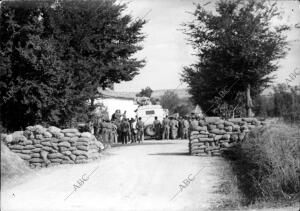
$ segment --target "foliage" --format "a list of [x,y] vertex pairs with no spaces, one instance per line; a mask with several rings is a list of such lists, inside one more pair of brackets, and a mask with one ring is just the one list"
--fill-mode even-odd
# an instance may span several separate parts
[[183,99],[179,98],[177,94],[173,91],[169,91],[168,89],[160,98],[160,103],[164,109],[168,109],[169,110],[169,114],[178,113],[182,116],[189,114],[193,110],[193,106],[191,102],[187,99]]
[[[143,89],[135,96],[140,97],[146,97],[151,98],[151,95],[153,91],[150,87],[147,87]],[[153,100],[154,102],[154,99]]]
[[[214,97],[212,101],[214,103],[213,104],[210,108],[215,115],[225,118],[229,118],[242,117],[246,116],[246,109],[243,102],[245,101],[245,95],[244,97],[243,93],[237,93],[237,94],[234,101],[230,104],[227,103],[222,101],[223,95],[217,96]],[[208,109],[206,112],[207,113]]]
[[276,202],[280,200],[295,201],[299,199],[300,189],[300,182],[299,178],[300,166],[300,134],[298,128],[288,126],[283,124],[272,125],[265,128],[252,130],[245,142],[240,143],[238,146],[228,153],[235,162],[231,162],[238,181],[238,186],[244,194],[248,204],[259,201],[274,201]]
[[1,118],[5,127],[14,130],[36,123],[47,122],[58,122],[60,113],[59,106],[64,106],[64,100],[58,96],[65,96],[65,92],[69,91],[61,88],[70,82],[67,74],[64,70],[60,61],[55,52],[54,41],[52,37],[43,34],[44,28],[43,23],[39,20],[40,14],[39,7],[19,7],[15,5],[8,8],[4,1],[1,8],[0,31],[0,51],[1,85],[0,87],[2,95],[1,104]]
[[72,72],[75,91],[80,89],[80,93],[90,99],[94,98],[99,86],[104,88],[114,83],[131,80],[138,74],[139,68],[144,67],[144,61],[132,57],[137,51],[143,48],[138,44],[144,39],[144,35],[140,31],[146,21],[139,19],[134,19],[129,15],[123,13],[127,6],[123,4],[118,4],[114,1],[105,1],[93,0],[89,2],[76,0],[70,1],[60,1],[60,5],[54,10],[49,10],[50,17],[49,20],[51,24],[48,30],[52,32],[59,44],[59,52],[64,63],[67,63],[68,71]]
[[[16,2],[5,1],[1,5],[0,34],[0,57],[1,79],[0,87],[3,98],[1,100],[1,119],[4,126],[10,130],[16,130],[26,126],[38,123],[45,123],[60,126],[68,125],[91,112],[95,108],[93,104],[98,86],[104,88],[118,82],[130,80],[137,74],[140,68],[144,65],[144,61],[133,58],[133,54],[142,48],[139,44],[144,38],[141,29],[146,22],[140,19],[134,19],[129,15],[123,14],[127,5],[105,0],[80,1],[72,0],[63,0],[56,4],[44,3],[34,1]],[[86,104],[89,99],[91,105]]]
[[161,104],[164,109],[168,109],[169,110],[169,114],[171,114],[175,112],[175,109],[176,107],[179,103],[179,98],[177,94],[175,92],[167,90],[160,98],[160,102]]
[[295,124],[300,122],[300,91],[299,86],[292,87],[285,84],[279,84],[273,87],[273,93],[267,96],[260,96],[256,99],[255,104],[255,111],[258,116],[265,117],[278,117],[282,118],[287,122]]
[[229,106],[234,106],[239,93],[244,93],[250,84],[252,97],[257,96],[268,84],[272,79],[270,74],[278,69],[278,65],[274,61],[285,56],[287,48],[287,43],[283,34],[284,31],[289,29],[286,25],[273,27],[270,22],[279,15],[275,2],[271,5],[265,1],[237,1],[220,1],[216,3],[216,13],[212,13],[199,4],[194,12],[194,21],[184,24],[185,28],[184,32],[189,36],[189,40],[196,51],[196,55],[199,59],[196,63],[184,68],[182,75],[183,80],[188,83],[193,100],[195,104],[199,104],[204,110],[208,110],[208,114],[214,114],[214,110],[209,108],[215,103],[213,99],[221,93],[223,89],[227,90],[218,105],[225,104]]

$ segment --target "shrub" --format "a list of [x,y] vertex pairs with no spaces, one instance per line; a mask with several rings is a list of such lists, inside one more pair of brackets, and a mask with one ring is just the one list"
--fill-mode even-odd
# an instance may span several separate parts
[[294,127],[290,127],[284,124],[276,124],[264,128],[253,130],[249,135],[245,141],[240,143],[231,153],[230,159],[234,160],[232,163],[234,172],[237,176],[239,189],[244,193],[246,198],[248,199],[246,203],[254,203],[258,201],[293,201],[300,197],[300,130]]

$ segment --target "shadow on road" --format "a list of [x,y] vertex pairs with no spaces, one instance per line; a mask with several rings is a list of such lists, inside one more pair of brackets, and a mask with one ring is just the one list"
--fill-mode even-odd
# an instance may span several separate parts
[[151,155],[166,156],[189,156],[191,155],[187,152],[171,152],[169,153],[161,153],[149,154],[147,155]]
[[167,145],[174,144],[176,143],[166,142],[161,142],[157,141],[159,142],[151,142],[135,143],[123,144],[119,143],[117,144],[113,144],[112,147],[127,147],[132,146],[147,145]]

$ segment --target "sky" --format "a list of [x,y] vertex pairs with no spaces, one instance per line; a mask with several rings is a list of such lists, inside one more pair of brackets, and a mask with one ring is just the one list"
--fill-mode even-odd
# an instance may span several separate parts
[[[134,57],[146,60],[146,66],[140,70],[140,74],[135,77],[132,81],[124,82],[115,85],[115,91],[123,91],[136,92],[148,86],[154,90],[165,89],[177,89],[187,88],[187,84],[180,82],[180,75],[184,66],[188,66],[196,61],[196,57],[192,55],[194,51],[186,39],[188,38],[182,31],[183,27],[182,24],[192,20],[193,16],[187,12],[193,12],[195,8],[194,2],[204,4],[208,2],[207,9],[213,10],[216,1],[200,0],[118,0],[121,2],[128,3],[128,7],[126,13],[130,13],[134,17],[144,18],[148,21],[145,25],[142,31],[146,34],[146,38],[143,44],[144,49],[137,53]],[[300,1],[292,0],[277,0],[277,4],[282,15],[281,19],[274,20],[274,24],[283,23],[287,23],[292,26],[291,30],[287,33],[287,39],[290,45],[290,50],[287,56],[283,59],[279,61],[280,69],[273,74],[277,77],[274,82],[277,83],[283,83],[290,80],[289,85],[300,85],[300,69],[295,69],[300,67]],[[289,75],[294,72],[299,73],[292,81]],[[294,27],[298,23],[298,28]]]

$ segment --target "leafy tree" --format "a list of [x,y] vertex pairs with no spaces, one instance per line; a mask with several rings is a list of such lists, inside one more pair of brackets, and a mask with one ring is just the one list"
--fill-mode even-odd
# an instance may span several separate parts
[[16,3],[3,2],[1,6],[0,33],[0,66],[1,72],[0,79],[0,87],[2,99],[0,104],[2,124],[7,128],[11,130],[21,129],[30,124],[47,122],[54,123],[58,123],[61,114],[59,106],[63,106],[63,99],[59,96],[65,96],[64,92],[68,91],[63,89],[68,82],[68,73],[64,72],[60,61],[56,54],[53,37],[43,34],[44,27],[41,18],[41,7],[37,4],[33,6],[31,1],[20,5]]
[[174,113],[178,113],[181,116],[189,115],[192,111],[194,107],[191,103],[181,103],[175,107],[174,112]]
[[170,91],[168,90],[160,97],[160,101],[161,105],[164,109],[168,109],[170,114],[175,113],[175,110],[176,108],[179,104],[180,100],[178,96],[174,91]]
[[293,123],[295,124],[300,121],[300,91],[299,86],[288,86],[285,84],[278,84],[275,86],[273,86],[273,92],[267,96],[260,96],[255,99],[254,103],[255,107],[255,111],[258,116],[267,117],[277,117],[281,118],[287,122]]
[[[146,97],[151,98],[151,97],[153,90],[149,87],[147,87],[143,89],[135,96],[140,97]],[[154,98],[153,101],[154,103]]]
[[[124,14],[126,4],[119,4],[114,1],[102,0],[82,1],[70,0],[63,0],[56,4],[49,2],[22,1],[18,2],[12,1],[6,1],[1,4],[0,35],[0,58],[1,78],[0,83],[1,97],[1,119],[4,126],[10,130],[19,129],[31,124],[42,123],[47,123],[60,126],[69,125],[79,118],[84,119],[82,115],[90,113],[95,109],[94,98],[99,86],[103,88],[122,81],[130,80],[138,73],[139,69],[144,65],[144,61],[135,59],[132,55],[142,48],[139,44],[144,38],[141,29],[146,22],[140,19],[134,19],[129,15]],[[88,101],[92,102],[90,106],[86,105]]]
[[82,1],[76,0],[70,1],[66,0],[61,2],[54,10],[49,10],[50,16],[49,24],[50,26],[48,30],[53,33],[59,44],[59,54],[64,63],[67,63],[68,71],[72,72],[72,79],[74,83],[74,89],[79,91],[82,95],[91,100],[93,106],[94,98],[97,92],[97,87],[105,88],[113,83],[132,80],[138,73],[139,69],[144,66],[144,60],[138,60],[132,56],[143,48],[138,44],[145,38],[141,31],[142,27],[146,21],[139,19],[134,19],[129,15],[122,14],[126,8],[126,4],[117,4],[116,1],[103,0]]
[[183,80],[189,84],[190,90],[194,103],[198,104],[209,114],[214,114],[214,110],[209,108],[215,104],[214,97],[221,95],[223,89],[226,89],[225,95],[222,96],[220,104],[234,105],[239,93],[244,93],[246,104],[247,113],[251,116],[251,99],[259,94],[271,82],[273,78],[270,74],[278,69],[278,65],[274,61],[285,56],[287,48],[286,38],[282,33],[290,28],[285,25],[273,27],[270,21],[280,15],[276,7],[276,3],[270,4],[265,1],[237,1],[220,1],[216,3],[216,13],[208,12],[202,5],[198,4],[193,14],[195,18],[192,22],[184,24],[185,28],[184,32],[189,36],[189,40],[197,53],[198,61],[196,63],[184,68],[182,75]]

